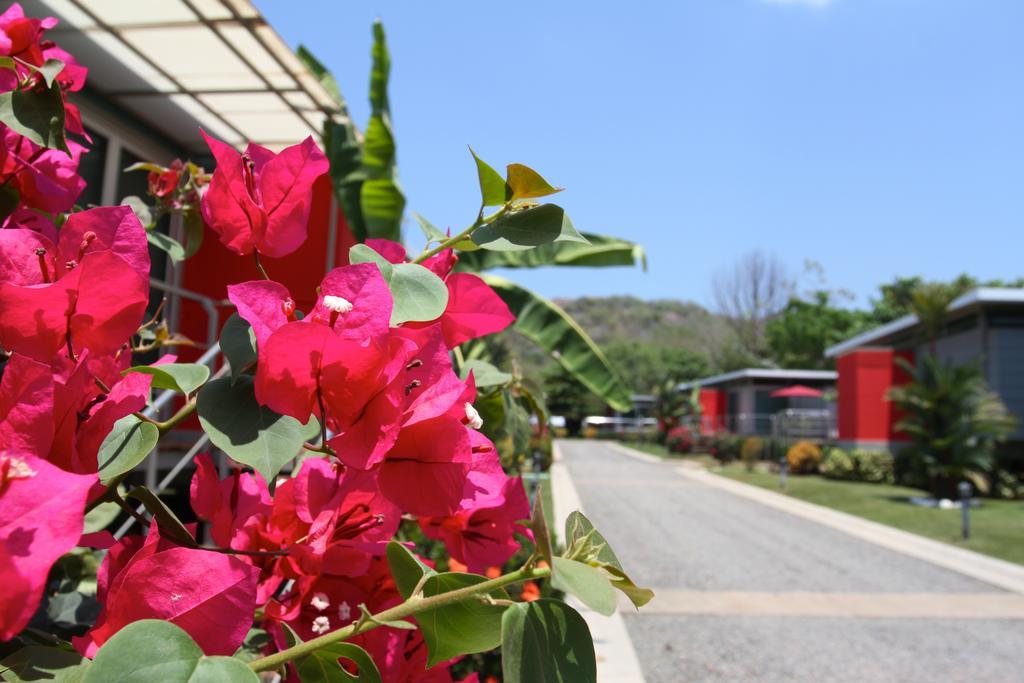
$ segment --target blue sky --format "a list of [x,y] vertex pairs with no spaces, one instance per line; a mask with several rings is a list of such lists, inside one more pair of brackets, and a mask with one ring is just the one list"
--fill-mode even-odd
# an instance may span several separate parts
[[[515,272],[514,278],[548,296],[631,294],[646,298],[681,298],[709,304],[713,273],[755,247],[774,251],[797,274],[807,258],[823,264],[829,286],[850,289],[863,304],[880,283],[900,273],[947,279],[964,270],[982,278],[1024,276],[1024,4],[1018,0],[682,0],[667,2],[422,2],[257,0],[256,4],[290,44],[305,43],[335,72],[358,123],[365,124],[371,22],[379,15],[385,23],[393,59],[391,97],[401,179],[412,210],[455,230],[471,222],[479,199],[467,143],[494,166],[524,162],[568,190],[558,197],[579,229],[641,241],[649,251],[650,269],[551,269]],[[413,243],[420,235],[412,223],[405,228]]]

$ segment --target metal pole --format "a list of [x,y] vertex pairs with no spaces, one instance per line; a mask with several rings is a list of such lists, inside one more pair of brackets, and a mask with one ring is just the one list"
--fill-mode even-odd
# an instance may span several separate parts
[[781,490],[785,491],[787,488],[788,460],[785,455],[780,458],[780,483],[779,483]]
[[962,527],[962,538],[966,540],[970,534],[970,526],[969,513],[972,491],[972,485],[967,481],[961,481],[958,485],[958,489],[961,505]]

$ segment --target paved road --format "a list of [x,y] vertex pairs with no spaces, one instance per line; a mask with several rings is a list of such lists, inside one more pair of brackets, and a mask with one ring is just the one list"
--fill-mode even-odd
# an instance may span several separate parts
[[[990,604],[994,600],[1020,601],[1020,597],[959,574],[846,535],[841,532],[682,477],[672,464],[642,462],[596,442],[562,441],[561,448],[584,509],[620,555],[637,584],[663,589],[667,603],[647,614],[625,613],[627,627],[649,683],[692,681],[958,681],[1024,682],[1024,619],[964,618],[850,617],[848,613],[800,615],[799,604],[815,604],[814,594],[860,594],[867,603],[904,605],[919,600]],[[744,591],[777,606],[793,600],[793,615],[772,614],[772,608],[744,612]],[[693,590],[709,608],[693,610]],[[845,597],[824,595],[836,603]]]

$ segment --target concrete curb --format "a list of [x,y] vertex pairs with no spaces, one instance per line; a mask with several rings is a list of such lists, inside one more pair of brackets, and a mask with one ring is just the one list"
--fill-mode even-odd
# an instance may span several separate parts
[[[587,623],[593,639],[597,658],[597,680],[601,683],[644,683],[644,676],[621,614],[617,612],[610,617],[606,617],[589,609],[572,596],[567,596],[567,602],[583,616]],[[556,521],[554,532],[561,538],[564,520],[574,510],[583,510],[579,497],[562,457],[558,444],[553,443],[553,462],[550,472],[550,482],[553,501],[553,517]]]
[[[959,573],[1014,593],[1024,594],[1024,566],[1019,565],[927,538],[826,507],[792,498],[782,494],[714,474],[705,469],[669,464],[675,472],[682,476],[835,529],[869,542]],[[665,460],[637,451],[616,443],[613,449],[625,455],[648,462],[655,461],[661,464],[668,464]]]

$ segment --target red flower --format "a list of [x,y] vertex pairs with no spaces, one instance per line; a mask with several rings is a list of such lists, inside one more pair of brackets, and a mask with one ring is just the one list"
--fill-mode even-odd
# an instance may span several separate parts
[[78,475],[65,472],[36,456],[0,452],[0,582],[4,587],[4,599],[0,601],[0,641],[8,640],[22,630],[35,612],[41,597],[51,565],[62,555],[76,545],[83,528],[83,514],[88,491],[96,480],[95,475]]
[[103,609],[94,628],[84,636],[73,640],[76,650],[91,658],[102,644],[127,624],[143,619],[164,619],[184,629],[207,655],[232,655],[241,643],[251,625],[255,601],[258,569],[236,557],[198,549],[177,547],[161,537],[155,522],[145,542],[140,544],[137,538],[124,538],[108,552],[98,576],[97,598],[103,603]]
[[[500,488],[498,496],[484,495],[465,500],[453,515],[446,517],[425,517],[418,520],[427,536],[444,542],[451,556],[467,566],[471,572],[480,572],[491,566],[502,566],[519,548],[519,543],[515,540],[513,532],[528,533],[520,522],[530,517],[530,506],[520,479],[505,477],[498,463],[497,470],[504,482]],[[490,455],[496,459],[496,454],[492,451]]]
[[236,253],[244,255],[257,251],[270,257],[282,257],[294,251],[306,240],[313,182],[327,171],[330,165],[311,137],[277,154],[251,142],[243,155],[230,146],[202,133],[216,161],[216,167],[209,186],[202,199],[201,210],[205,223],[218,233],[223,244]]
[[42,233],[22,229],[0,230],[0,346],[48,362],[63,347],[67,346],[67,356],[86,349],[102,355],[115,351],[135,332],[147,305],[149,260],[145,234],[139,221],[128,207],[103,207],[72,215],[62,229],[56,248]]
[[86,149],[73,141],[68,141],[69,155],[61,150],[41,148],[8,128],[4,128],[0,155],[0,178],[18,191],[21,203],[26,206],[49,213],[58,213],[70,210],[85,187],[85,181],[77,172],[81,155]]

